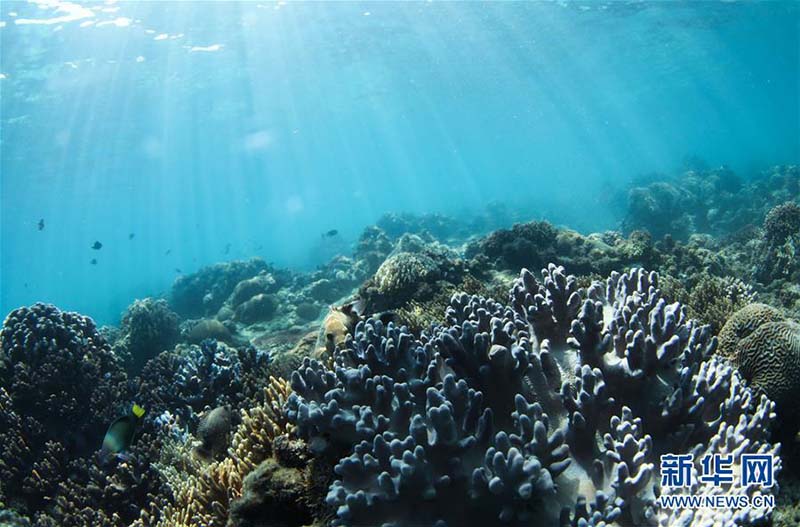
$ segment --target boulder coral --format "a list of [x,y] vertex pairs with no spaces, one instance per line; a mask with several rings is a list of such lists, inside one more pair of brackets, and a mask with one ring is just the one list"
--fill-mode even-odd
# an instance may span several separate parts
[[145,298],[140,300],[135,300],[126,310],[122,317],[118,339],[114,344],[115,352],[126,355],[130,371],[137,374],[146,362],[162,351],[172,348],[177,342],[180,336],[178,315],[171,310],[164,299]]
[[[336,356],[334,370],[308,358],[292,376],[292,392],[285,407],[288,419],[316,455],[339,458],[326,500],[336,511],[335,525],[431,525],[438,526],[505,525],[534,526],[727,525],[764,519],[764,510],[744,508],[727,512],[720,523],[692,510],[679,513],[658,508],[657,495],[691,490],[660,487],[659,455],[691,452],[697,461],[708,453],[777,453],[778,447],[768,442],[773,403],[750,392],[734,369],[712,354],[717,344],[709,329],[688,318],[681,304],[666,302],[658,289],[658,275],[637,269],[582,288],[562,268],[550,264],[539,279],[524,269],[510,292],[508,304],[465,294],[453,295],[443,323],[416,337],[403,327],[373,319],[359,323],[353,336]],[[721,491],[751,495],[760,490],[723,484]]]

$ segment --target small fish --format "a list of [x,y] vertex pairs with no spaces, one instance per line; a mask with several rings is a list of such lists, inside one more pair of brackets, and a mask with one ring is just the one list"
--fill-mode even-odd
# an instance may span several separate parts
[[168,249],[164,254],[165,256],[171,254],[171,249]]
[[90,264],[93,265],[97,265],[98,262],[96,258],[94,258],[90,260]]
[[107,431],[103,440],[101,451],[101,458],[106,459],[110,456],[116,455],[125,452],[131,445],[135,436],[137,426],[145,412],[144,408],[134,403],[129,414],[121,417],[112,422]]
[[28,282],[24,283],[24,288],[27,289],[28,289],[28,283],[26,283]]
[[224,250],[224,254],[229,254],[231,246],[231,244],[229,243],[227,243]]
[[181,274],[182,272],[183,271],[179,268],[175,268],[175,272]]
[[322,235],[323,238],[328,237],[333,237],[339,234],[337,229],[333,229],[326,232]]
[[40,219],[37,225],[38,225],[38,230],[40,231],[44,230],[45,226],[45,224],[44,219]]
[[90,247],[94,250],[100,250],[103,246],[103,244],[101,242],[97,241],[95,241],[93,245]]
[[135,233],[131,232],[130,234],[129,232],[128,239],[131,240],[135,237]]

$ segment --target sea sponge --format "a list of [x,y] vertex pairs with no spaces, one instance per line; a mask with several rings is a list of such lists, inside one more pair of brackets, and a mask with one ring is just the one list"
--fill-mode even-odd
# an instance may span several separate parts
[[719,346],[716,353],[730,359],[734,358],[736,354],[736,347],[739,341],[753,333],[760,326],[767,323],[783,320],[782,314],[776,309],[766,304],[758,303],[750,303],[735,313],[729,318],[720,331],[718,337]]

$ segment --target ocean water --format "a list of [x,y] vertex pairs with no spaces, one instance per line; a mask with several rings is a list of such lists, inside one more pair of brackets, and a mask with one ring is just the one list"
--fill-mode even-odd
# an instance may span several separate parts
[[[41,300],[90,315],[102,323],[115,322],[132,299],[167,291],[176,276],[219,261],[256,256],[289,268],[312,269],[336,252],[348,252],[363,228],[387,211],[441,212],[464,217],[503,201],[529,219],[546,219],[587,232],[617,227],[620,218],[608,202],[611,192],[644,173],[675,173],[687,159],[702,158],[709,166],[728,165],[745,178],[765,165],[800,162],[800,47],[797,2],[356,3],[69,2],[44,0],[0,3],[0,281],[0,313]],[[340,232],[333,242],[321,234],[333,228]]]

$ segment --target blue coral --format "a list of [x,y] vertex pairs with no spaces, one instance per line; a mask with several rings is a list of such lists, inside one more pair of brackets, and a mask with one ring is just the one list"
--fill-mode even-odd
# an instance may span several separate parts
[[[561,268],[550,264],[539,279],[524,269],[509,294],[509,305],[475,296],[454,295],[442,323],[416,338],[405,328],[371,319],[361,323],[336,356],[333,370],[309,358],[292,376],[293,393],[286,405],[287,416],[315,453],[339,459],[326,502],[336,510],[337,525],[432,526],[512,525],[665,525],[674,520],[670,512],[659,509],[656,498],[661,492],[657,462],[661,453],[711,453],[732,450],[732,440],[746,440],[747,451],[778,452],[768,440],[773,404],[763,396],[759,401],[728,364],[712,355],[717,343],[707,328],[688,318],[681,304],[667,302],[660,294],[657,274],[634,270],[582,288]],[[761,519],[763,511],[747,509],[728,514],[725,525]],[[687,524],[706,525],[706,517],[689,514]]]

